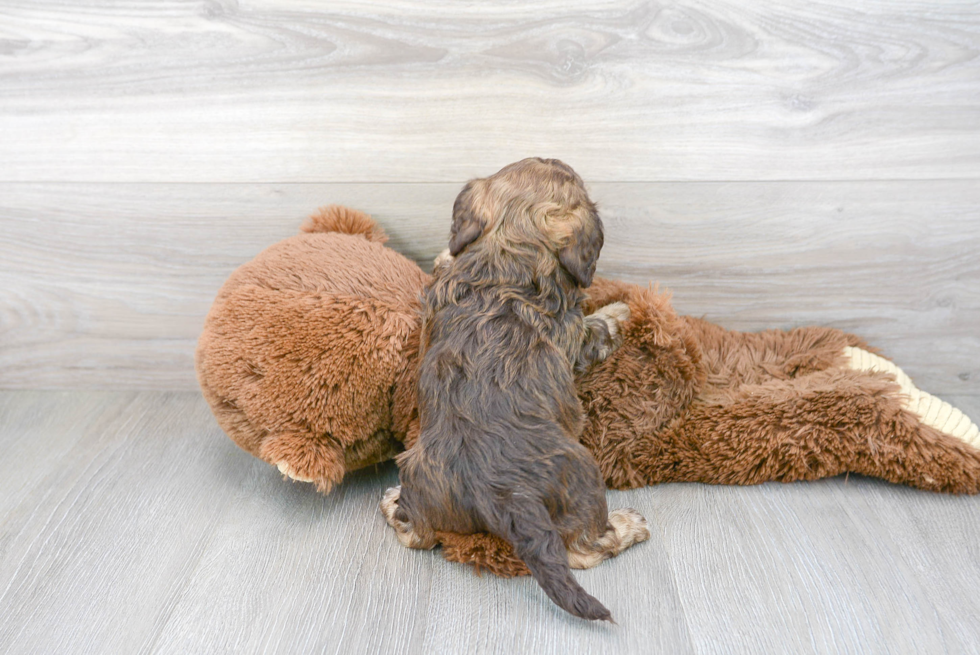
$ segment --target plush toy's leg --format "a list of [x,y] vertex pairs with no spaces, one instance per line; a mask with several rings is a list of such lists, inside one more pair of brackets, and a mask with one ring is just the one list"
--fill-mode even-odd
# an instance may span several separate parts
[[645,518],[632,508],[624,508],[609,512],[609,526],[604,534],[594,541],[573,543],[568,548],[569,566],[574,569],[585,569],[594,567],[605,560],[616,556],[629,547],[648,539],[650,535]]
[[407,548],[422,549],[432,549],[437,543],[432,539],[425,539],[416,532],[405,511],[400,508],[398,504],[401,492],[401,486],[388,488],[381,501],[380,508],[388,524],[393,528],[400,543]]
[[694,403],[683,421],[674,425],[674,430],[632,447],[632,461],[640,478],[649,483],[668,481],[698,481],[719,484],[756,484],[771,480],[781,481],[812,480],[848,472],[858,473],[930,490],[957,493],[980,493],[980,451],[962,440],[934,429],[905,408],[908,401],[890,374],[839,367],[790,380],[741,387],[709,403]]
[[836,329],[812,326],[785,331],[771,330],[755,333],[734,332],[700,319],[685,317],[685,321],[700,346],[702,364],[707,374],[709,386],[724,389],[733,389],[744,384],[761,384],[769,380],[788,380],[842,365],[843,360],[842,350],[847,346],[865,346],[859,338]]
[[848,347],[844,350],[847,361],[847,366],[853,370],[886,373],[895,377],[903,395],[903,405],[905,409],[918,417],[921,422],[945,434],[958,439],[976,448],[980,448],[980,428],[958,409],[946,402],[916,388],[909,377],[895,364],[877,355],[859,348]]
[[[436,537],[443,550],[445,560],[467,564],[476,568],[478,572],[486,571],[502,577],[531,575],[523,561],[516,556],[511,545],[500,537],[487,533],[465,534],[437,532]],[[591,568],[612,557],[616,556],[629,547],[648,539],[650,535],[646,520],[635,509],[625,508],[612,511],[609,515],[610,528],[598,539],[591,542],[579,542],[568,547],[569,564],[572,568],[581,569]]]
[[530,571],[522,560],[517,557],[509,543],[498,536],[488,533],[465,534],[442,532],[437,532],[436,536],[442,549],[445,560],[474,566],[478,573],[485,571],[504,578],[530,575]]
[[346,470],[343,450],[339,445],[326,438],[320,439],[301,433],[281,433],[265,439],[261,444],[259,454],[262,459],[276,466],[284,476],[297,481],[314,483],[319,491],[326,493],[343,479]]

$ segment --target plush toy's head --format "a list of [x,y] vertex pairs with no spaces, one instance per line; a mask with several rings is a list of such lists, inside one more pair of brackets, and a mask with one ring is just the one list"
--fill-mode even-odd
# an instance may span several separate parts
[[392,435],[393,386],[405,363],[405,343],[418,329],[418,293],[429,277],[413,262],[385,246],[386,235],[367,215],[341,207],[327,207],[304,224],[302,233],[272,246],[234,272],[221,289],[208,316],[198,346],[196,360],[199,383],[221,427],[240,447],[272,464],[294,479],[314,482],[324,492],[342,479],[344,472],[392,458],[401,448],[400,439]]

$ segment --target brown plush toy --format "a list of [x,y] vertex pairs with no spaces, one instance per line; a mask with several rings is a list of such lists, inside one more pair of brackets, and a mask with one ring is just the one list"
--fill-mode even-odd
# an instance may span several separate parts
[[[812,327],[783,332],[739,333],[674,313],[667,294],[625,283],[595,279],[585,313],[617,300],[629,304],[632,314],[620,349],[577,380],[586,420],[582,441],[593,453],[610,488],[625,489],[665,482],[740,484],[818,479],[851,471],[935,492],[980,493],[980,429],[955,407],[917,389],[896,365],[877,355],[857,337],[830,328]],[[217,295],[198,345],[196,360],[199,384],[221,427],[240,447],[275,466],[289,478],[313,483],[326,493],[346,472],[389,459],[413,441],[418,431],[415,383],[419,329],[418,294],[429,278],[415,263],[384,246],[385,233],[364,213],[335,206],[323,209],[302,226],[302,233],[270,247],[233,273]],[[445,556],[504,576],[528,573],[506,543],[490,535],[439,534]]]

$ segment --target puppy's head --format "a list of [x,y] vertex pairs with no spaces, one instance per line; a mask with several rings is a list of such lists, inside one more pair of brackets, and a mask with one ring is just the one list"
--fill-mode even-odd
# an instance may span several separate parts
[[529,158],[507,166],[492,176],[470,181],[455,200],[449,249],[452,256],[457,256],[470,245],[479,242],[489,249],[511,250],[522,247],[531,247],[553,255],[561,266],[581,288],[591,284],[600,250],[603,244],[603,227],[594,203],[589,198],[581,178],[567,165],[556,159]]

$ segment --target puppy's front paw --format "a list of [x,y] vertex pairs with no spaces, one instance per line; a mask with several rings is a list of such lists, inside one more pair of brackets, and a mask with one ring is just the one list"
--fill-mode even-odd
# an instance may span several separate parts
[[585,317],[586,334],[582,349],[576,362],[576,372],[582,372],[592,365],[605,359],[619,348],[623,340],[624,325],[629,321],[631,314],[629,306],[622,302],[615,302],[604,306],[593,313]]
[[621,343],[622,339],[623,326],[630,320],[631,315],[631,311],[628,305],[622,302],[615,302],[604,306],[595,312],[592,316],[603,319],[609,332],[611,339],[617,346]]
[[454,257],[450,254],[450,250],[446,248],[433,260],[433,272],[434,274],[442,268],[449,265],[454,261]]

